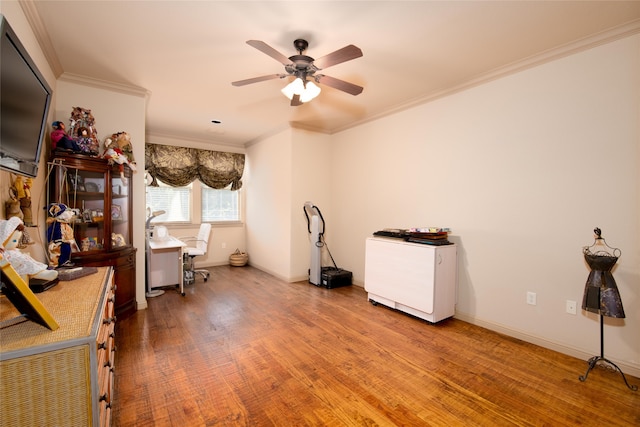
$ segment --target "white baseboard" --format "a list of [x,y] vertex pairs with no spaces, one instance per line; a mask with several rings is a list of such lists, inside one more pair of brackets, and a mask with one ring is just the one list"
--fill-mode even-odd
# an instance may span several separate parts
[[[586,361],[595,355],[579,349],[559,343],[537,336],[513,329],[506,326],[486,321],[461,313],[455,313],[455,318],[502,334],[564,354]],[[627,375],[631,375],[640,379],[640,365],[631,364],[621,361],[610,359]],[[580,376],[585,372],[579,372]]]

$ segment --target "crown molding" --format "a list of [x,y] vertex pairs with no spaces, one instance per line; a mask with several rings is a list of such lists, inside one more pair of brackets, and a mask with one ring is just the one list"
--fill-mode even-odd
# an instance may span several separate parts
[[291,121],[290,120],[289,125],[289,126],[294,129],[302,130],[307,131],[318,133],[327,134],[329,135],[336,132],[334,132],[325,128],[320,127],[306,124],[301,122]]
[[148,99],[151,93],[146,89],[133,85],[121,84],[65,72],[56,53],[53,44],[40,16],[33,0],[18,0],[28,22],[44,55],[56,78],[60,80],[83,85],[122,93],[146,98]]
[[478,86],[498,79],[566,57],[640,33],[640,18],[616,27],[583,38],[523,59],[479,75],[474,78],[453,87],[423,95],[414,99],[345,126],[339,127],[331,130],[330,134],[335,134],[390,115]]
[[133,85],[124,84],[107,81],[86,76],[85,76],[66,72],[59,76],[59,81],[63,81],[110,91],[136,96],[148,99],[151,95],[150,91],[144,88]]
[[19,0],[20,5],[40,47],[55,77],[58,78],[63,72],[63,68],[53,46],[49,35],[42,21],[33,1],[29,0]]

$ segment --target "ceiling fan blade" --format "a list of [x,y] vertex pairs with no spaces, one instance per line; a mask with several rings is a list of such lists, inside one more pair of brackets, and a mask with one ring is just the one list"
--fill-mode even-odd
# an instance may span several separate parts
[[332,77],[324,75],[317,75],[315,77],[318,82],[334,88],[345,92],[355,96],[363,92],[363,87],[354,84]]
[[270,56],[278,61],[284,65],[290,64],[291,62],[288,57],[285,56],[264,42],[257,40],[248,40],[246,43],[251,46]]
[[260,82],[277,78],[283,78],[287,76],[288,75],[282,74],[273,74],[271,75],[267,75],[248,79],[232,82],[233,87],[234,86],[242,86],[254,83]]
[[363,56],[361,49],[353,45],[349,45],[338,50],[319,58],[314,60],[314,64],[318,69],[322,69],[341,63]]
[[291,106],[299,106],[303,104],[300,100],[300,95],[294,94],[291,100]]

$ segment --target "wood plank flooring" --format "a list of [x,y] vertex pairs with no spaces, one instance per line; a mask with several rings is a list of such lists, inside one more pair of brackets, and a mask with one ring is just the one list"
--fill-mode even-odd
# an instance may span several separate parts
[[[640,393],[627,389],[620,375],[601,368],[594,369],[584,383],[577,379],[587,368],[586,362],[453,319],[434,325],[386,308],[369,304],[363,288],[352,286],[329,290],[304,283],[287,283],[251,267],[211,267],[211,279],[187,286],[185,298],[170,289],[162,296],[148,300],[149,308],[117,323],[114,405],[112,410],[113,426],[530,426],[640,426]],[[640,385],[639,379],[627,376],[630,383]]]

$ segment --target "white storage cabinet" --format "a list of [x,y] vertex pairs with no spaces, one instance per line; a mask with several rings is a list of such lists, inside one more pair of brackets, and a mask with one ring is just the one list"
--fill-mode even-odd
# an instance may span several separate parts
[[434,323],[453,316],[455,312],[457,280],[457,248],[455,244],[438,246],[408,242],[396,239],[371,237],[366,240],[365,271],[365,289],[368,293],[369,300],[374,304],[382,304]]

